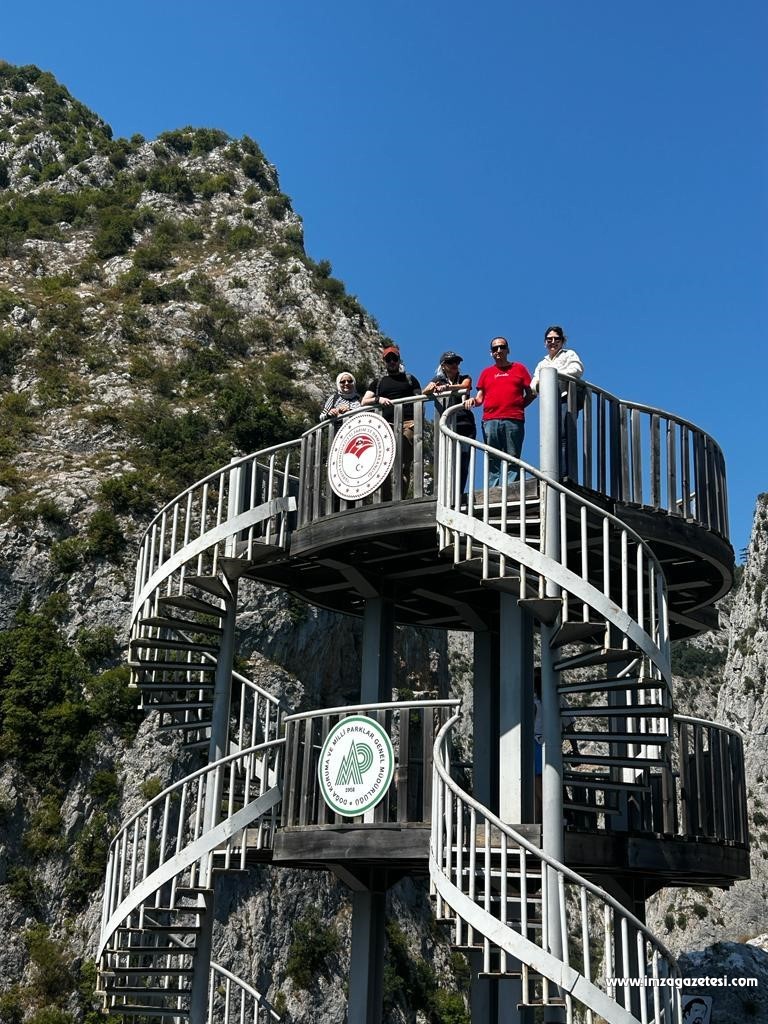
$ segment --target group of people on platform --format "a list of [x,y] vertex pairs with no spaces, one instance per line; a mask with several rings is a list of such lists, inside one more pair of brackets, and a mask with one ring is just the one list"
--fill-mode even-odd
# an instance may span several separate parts
[[[462,409],[454,415],[451,426],[461,437],[476,438],[476,429],[473,408],[482,408],[482,427],[484,440],[489,447],[517,458],[521,458],[525,429],[525,408],[537,398],[541,369],[551,365],[561,374],[576,378],[583,376],[584,366],[577,353],[566,347],[567,338],[561,325],[547,327],[544,338],[546,356],[537,364],[532,377],[524,363],[510,360],[510,347],[506,337],[494,337],[490,344],[492,364],[481,371],[474,396],[461,400],[461,393],[468,395],[472,388],[472,377],[460,368],[464,358],[452,349],[444,352],[434,375],[423,389],[417,379],[405,370],[399,348],[393,344],[385,347],[380,354],[387,370],[382,376],[371,381],[361,397],[353,375],[345,370],[336,377],[336,389],[327,399],[320,415],[321,420],[336,417],[362,406],[379,405],[386,420],[393,422],[393,401],[423,394],[445,400],[446,405],[461,403]],[[406,403],[403,408],[403,470],[407,473],[412,462],[414,431],[413,405]],[[489,461],[489,487],[500,486],[502,472],[502,459],[490,456]],[[465,486],[469,464],[468,446],[464,446],[461,462],[461,491]],[[507,477],[512,482],[518,475],[510,463]]]

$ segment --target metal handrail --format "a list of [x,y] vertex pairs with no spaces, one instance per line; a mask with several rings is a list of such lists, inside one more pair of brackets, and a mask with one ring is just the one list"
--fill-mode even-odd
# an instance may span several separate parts
[[721,448],[713,438],[690,420],[650,405],[622,399],[592,383],[565,375],[559,375],[567,397],[562,401],[561,418],[567,466],[564,470],[573,481],[625,504],[653,508],[671,516],[685,518],[719,534],[727,541],[729,537],[727,490],[725,464]]
[[676,715],[672,716],[675,723],[696,725],[716,729],[721,732],[729,734],[743,742],[743,734],[734,728],[697,717],[685,715]]
[[582,886],[624,916],[656,946],[672,964],[677,964],[676,959],[670,950],[636,917],[612,896],[537,846],[507,823],[502,821],[476,799],[459,786],[444,767],[444,758],[439,756],[440,748],[449,730],[459,719],[460,715],[455,715],[445,723],[435,738],[435,754],[434,763],[438,774],[449,789],[466,805],[481,813],[487,820],[525,850],[574,882]]
[[[232,1018],[229,1011],[230,993],[230,987],[233,983],[241,992],[239,1011],[234,1015],[234,1019],[240,1024],[248,1019],[254,1024],[260,1024],[262,1010],[267,1013],[267,1021],[278,1022],[283,1020],[262,994],[258,992],[255,988],[219,964],[212,961],[210,965],[209,1005],[208,1010],[208,1024],[212,1024],[214,1017],[214,1002],[216,994],[214,980],[217,975],[223,978],[225,983],[225,991],[223,996],[225,1000],[224,1017],[224,1024],[228,1024]],[[255,1013],[247,1015],[244,1011],[244,995],[253,1000]]]
[[[238,763],[243,767],[243,805],[261,797],[276,786],[279,775],[279,759],[285,740],[279,738],[228,755],[199,769],[167,787],[127,819],[111,841],[107,855],[100,946],[104,945],[114,916],[133,894],[139,894],[133,902],[139,907],[145,899],[158,898],[162,885],[173,880],[174,889],[180,873],[188,872],[192,887],[204,873],[199,861],[205,852],[203,838],[222,830],[222,825],[237,818],[234,795]],[[233,838],[238,830],[225,828],[216,845],[223,843],[227,867],[231,859]],[[215,809],[211,820],[206,813],[206,791],[208,785],[214,788],[218,800],[208,801]],[[152,842],[153,830],[160,833],[160,839],[155,847]],[[245,846],[243,842],[239,857],[244,867]],[[260,844],[269,839],[259,829]],[[222,812],[221,803],[225,798],[228,806]],[[159,874],[164,875],[156,884],[152,881]],[[269,766],[273,754],[276,760],[274,766]]]
[[[441,784],[434,787],[429,870],[438,900],[438,915],[446,904],[453,911],[457,944],[483,948],[483,970],[490,971],[491,946],[500,952],[502,973],[508,969],[508,961],[522,960],[522,999],[527,1002],[530,964],[543,976],[543,1003],[552,1002],[549,984],[558,985],[571,1020],[573,999],[608,1018],[612,1008],[625,1020],[632,1011],[633,989],[625,987],[622,1006],[617,997],[615,977],[637,972],[646,978],[647,948],[651,950],[651,979],[680,977],[680,969],[672,952],[635,916],[608,893],[563,864],[500,819],[458,786],[448,770],[447,735],[460,716],[456,715],[441,728],[435,740],[434,764]],[[508,891],[505,881],[510,855],[519,857],[520,920],[508,920],[505,909],[500,916],[490,916],[488,874],[493,849],[500,858],[500,898],[504,900]],[[558,926],[543,918],[539,939],[529,937],[533,927],[528,920],[529,884],[540,879],[528,867],[528,857],[542,865],[540,876],[544,906],[553,886],[557,889]],[[591,894],[602,911],[606,958],[603,965],[604,990],[596,984],[598,964],[592,962],[590,918],[586,894]],[[652,986],[654,1024],[678,1024],[681,1017],[680,994],[673,986],[663,988]],[[579,936],[569,936],[566,881],[578,889]],[[633,996],[640,1001],[640,1014],[644,1023],[649,1020],[645,989],[640,988]],[[621,967],[615,960],[612,938],[617,930],[621,935],[623,954]],[[571,964],[570,938],[580,950],[581,963]],[[481,864],[486,881],[478,892],[475,879]],[[501,840],[498,846],[491,846],[491,829]],[[463,841],[467,822],[469,846]],[[481,829],[485,840],[477,841]]]
[[[439,432],[452,443],[441,443],[436,515],[442,548],[453,542],[456,563],[472,557],[476,547],[482,552],[484,579],[490,576],[489,549],[500,551],[499,544],[513,548],[521,564],[520,597],[527,598],[528,572],[539,573],[539,597],[545,597],[545,577],[551,579],[553,566],[559,566],[558,588],[562,597],[569,599],[576,594],[583,605],[582,617],[586,622],[588,605],[608,620],[622,615],[634,622],[643,636],[635,632],[635,640],[657,666],[667,689],[671,681],[666,581],[659,560],[641,536],[618,517],[557,481],[545,476],[539,469],[509,454],[492,448],[481,441],[460,435],[447,425],[460,407],[452,407],[440,416]],[[562,524],[568,503],[576,507],[581,524],[582,572],[580,577],[567,568],[566,546],[562,535],[560,561],[556,562],[529,546],[525,528],[525,475],[536,481],[541,520],[545,521],[547,513],[547,489],[553,490],[560,504]],[[610,542],[609,527],[618,532],[623,553],[630,540],[643,555],[645,570],[636,565],[638,594],[643,590],[643,598],[634,611],[629,608],[629,565],[621,581],[621,602],[614,602],[610,595],[610,579],[604,575],[604,590],[600,591],[589,582],[586,566],[586,521],[589,513],[603,523],[603,560],[607,558]],[[470,489],[466,502],[458,487],[457,456],[460,444],[470,448],[469,475],[474,478],[477,452],[483,457],[483,505],[477,504],[474,490]],[[502,463],[500,501],[502,519],[500,528],[489,525],[488,453]],[[507,466],[519,470],[520,538],[507,535],[507,510],[510,494]],[[507,572],[507,556],[502,550],[499,565],[501,576]],[[623,629],[626,644],[629,621],[625,621]],[[564,620],[568,618],[567,600],[564,609]],[[478,511],[482,511],[482,520],[476,518]]]
[[350,705],[316,710],[286,716],[282,719],[285,724],[315,717],[321,717],[330,713],[341,715],[349,713],[361,713],[370,711],[389,710],[398,710],[414,708],[457,707],[461,704],[460,699],[452,698],[443,700],[438,699],[389,702]]
[[196,481],[169,501],[158,512],[148,525],[143,533],[139,542],[140,547],[153,527],[159,523],[164,513],[168,512],[184,498],[198,488],[213,481],[224,472],[244,466],[256,459],[263,458],[283,450],[294,447],[298,444],[299,440],[295,439],[265,448],[234,459],[225,465],[214,470],[205,476]]

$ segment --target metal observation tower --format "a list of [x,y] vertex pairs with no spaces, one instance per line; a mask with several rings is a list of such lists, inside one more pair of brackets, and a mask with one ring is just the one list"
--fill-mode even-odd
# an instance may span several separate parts
[[[216,876],[265,864],[333,871],[353,893],[348,1022],[374,1024],[381,1020],[385,893],[403,875],[429,877],[436,917],[472,966],[472,1024],[587,1022],[679,1024],[681,1012],[676,959],[644,924],[645,901],[662,886],[721,886],[749,875],[742,739],[731,729],[674,712],[669,642],[715,627],[714,604],[732,584],[724,460],[716,442],[693,424],[659,409],[619,399],[590,383],[562,380],[549,368],[541,375],[539,468],[460,437],[451,429],[453,411],[416,399],[411,474],[402,447],[403,406],[395,405],[393,430],[371,409],[311,428],[301,438],[234,461],[190,487],[158,513],[140,543],[129,657],[146,713],[208,755],[206,765],[163,791],[125,822],[110,844],[99,946],[100,986],[108,1013],[127,1020],[258,1023],[282,1019],[257,989],[211,957]],[[363,618],[359,704],[296,713],[233,669],[241,576],[283,588],[313,604]],[[451,734],[460,714],[458,699],[391,701],[394,625],[412,624],[474,633],[472,766],[456,763]],[[489,459],[501,458],[520,478],[489,488]],[[540,685],[540,748],[534,739],[534,692]],[[461,457],[469,458],[469,493],[460,488]]]

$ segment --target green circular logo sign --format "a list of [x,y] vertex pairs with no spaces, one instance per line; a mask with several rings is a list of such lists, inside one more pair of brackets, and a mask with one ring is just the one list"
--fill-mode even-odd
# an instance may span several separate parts
[[324,800],[333,811],[348,817],[360,816],[375,806],[383,799],[392,780],[394,769],[394,754],[390,738],[376,720],[360,715],[344,718],[330,732],[322,748],[318,769],[320,788]]

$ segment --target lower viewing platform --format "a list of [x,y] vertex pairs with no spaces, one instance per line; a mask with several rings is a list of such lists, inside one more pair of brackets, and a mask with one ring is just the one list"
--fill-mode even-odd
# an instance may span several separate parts
[[[287,718],[281,815],[271,850],[248,843],[247,863],[334,870],[344,878],[377,879],[388,884],[405,874],[427,874],[433,803],[433,741],[440,727],[456,711],[457,701],[416,701],[321,710]],[[564,789],[565,823],[565,864],[594,881],[617,872],[632,879],[645,898],[661,887],[693,884],[727,886],[750,875],[745,794],[740,738],[730,730],[695,719],[675,718],[674,758],[682,767],[676,772],[622,769],[625,781],[629,773],[644,783],[608,807],[604,789],[588,791],[568,781]],[[324,746],[338,724],[348,720],[372,720],[387,732],[393,751],[393,778],[385,797],[363,816],[353,818],[336,812],[325,798],[318,768]],[[674,834],[659,831],[665,787],[673,802]],[[513,829],[538,846],[541,842],[541,824],[510,823]],[[454,762],[451,774],[471,793],[471,767]],[[455,837],[467,846],[470,840],[463,827]],[[484,835],[474,836],[478,849],[484,848]]]

